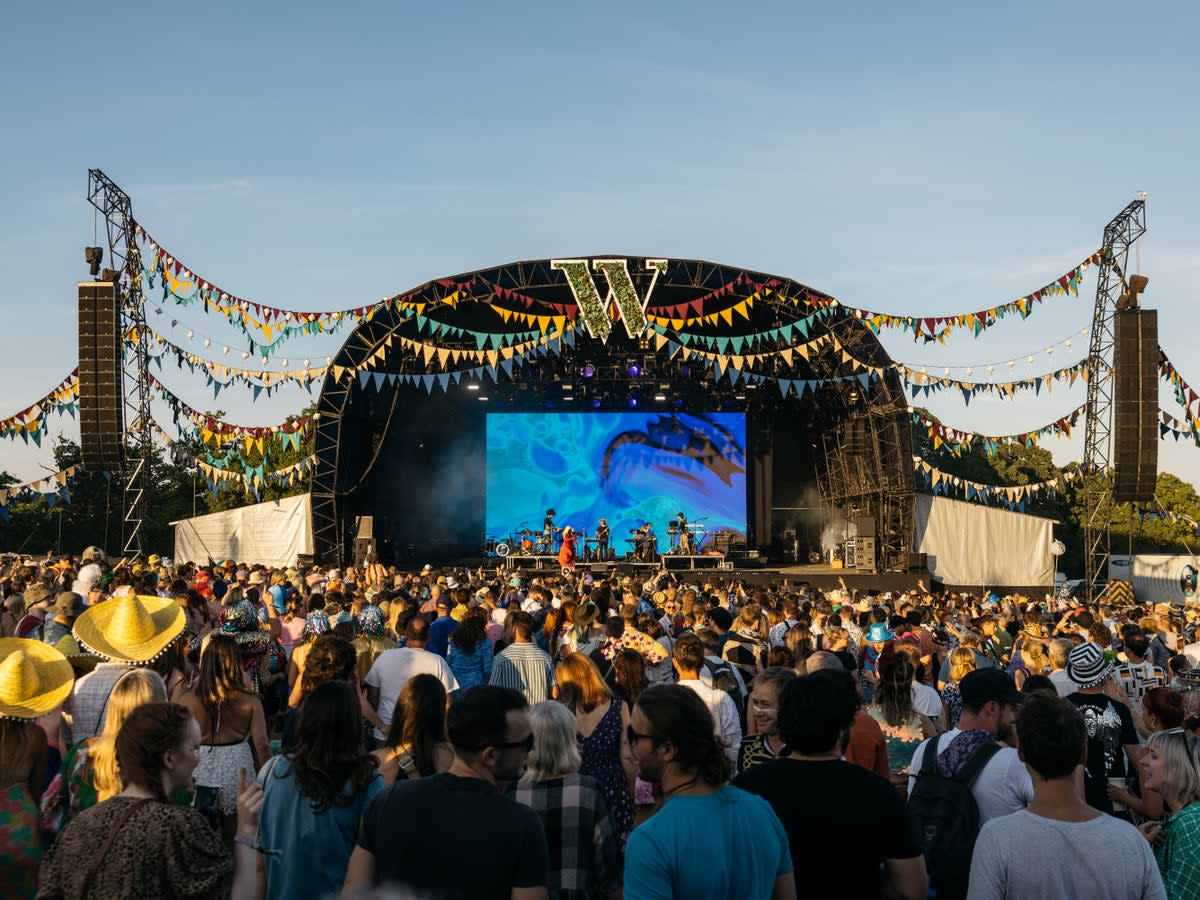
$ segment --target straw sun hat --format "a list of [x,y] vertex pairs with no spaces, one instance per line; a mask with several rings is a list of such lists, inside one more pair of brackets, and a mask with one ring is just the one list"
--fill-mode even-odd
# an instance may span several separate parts
[[114,662],[125,663],[144,663],[152,661],[164,652],[184,629],[185,615],[183,608],[173,600],[141,595],[115,598],[91,607],[75,620],[74,635],[83,647]]
[[40,641],[16,638],[2,638],[0,642],[0,718],[32,719],[51,711],[62,704],[70,694],[74,680],[74,671],[64,655],[51,646]]

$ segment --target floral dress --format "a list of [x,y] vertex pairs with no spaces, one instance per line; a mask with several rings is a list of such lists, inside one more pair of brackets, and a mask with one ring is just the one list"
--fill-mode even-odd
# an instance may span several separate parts
[[621,758],[622,698],[614,696],[609,708],[589,736],[585,738],[577,734],[582,759],[579,774],[592,776],[601,784],[612,811],[622,846],[633,828],[634,802],[628,788],[625,772]]
[[39,812],[26,785],[22,780],[0,791],[0,898],[33,898],[37,893],[39,868],[42,858],[42,848],[39,825]]
[[872,705],[865,708],[867,713],[878,723],[885,738],[890,772],[894,774],[907,772],[916,749],[925,738],[919,714],[914,713],[907,722],[897,726],[889,725],[879,707]]
[[958,682],[948,682],[942,691],[941,696],[949,711],[948,729],[956,728],[962,711],[962,698]]

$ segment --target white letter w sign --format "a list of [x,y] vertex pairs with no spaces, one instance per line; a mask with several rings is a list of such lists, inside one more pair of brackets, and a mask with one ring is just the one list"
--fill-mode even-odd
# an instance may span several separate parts
[[644,297],[639,297],[630,275],[627,258],[592,260],[592,268],[602,273],[608,285],[608,294],[602,301],[586,259],[562,260],[551,260],[551,269],[564,271],[590,336],[606,342],[613,328],[609,310],[615,305],[617,316],[623,321],[629,338],[637,338],[646,330],[648,323],[645,316],[645,310],[660,274],[666,272],[666,259],[645,259],[646,268],[654,272]]

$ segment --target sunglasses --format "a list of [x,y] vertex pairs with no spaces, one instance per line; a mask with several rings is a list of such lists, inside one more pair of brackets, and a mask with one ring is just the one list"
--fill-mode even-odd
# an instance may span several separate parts
[[525,739],[517,742],[494,743],[478,749],[487,749],[487,747],[499,750],[508,749],[520,749],[527,754],[533,749],[535,741],[532,731]]
[[635,744],[640,740],[645,739],[656,741],[653,735],[639,733],[635,731],[634,727],[631,724],[626,726],[626,734],[628,742],[631,746]]

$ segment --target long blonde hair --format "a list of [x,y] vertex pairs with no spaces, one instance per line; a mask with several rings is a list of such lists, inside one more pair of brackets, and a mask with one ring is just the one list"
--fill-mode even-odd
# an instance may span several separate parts
[[116,738],[121,727],[133,710],[146,703],[165,702],[169,699],[165,683],[158,673],[148,668],[135,668],[122,675],[113,688],[106,706],[103,727],[100,733],[93,739],[88,748],[88,756],[92,771],[93,784],[97,792],[97,802],[103,802],[119,794],[124,788],[118,769],[115,746]]

